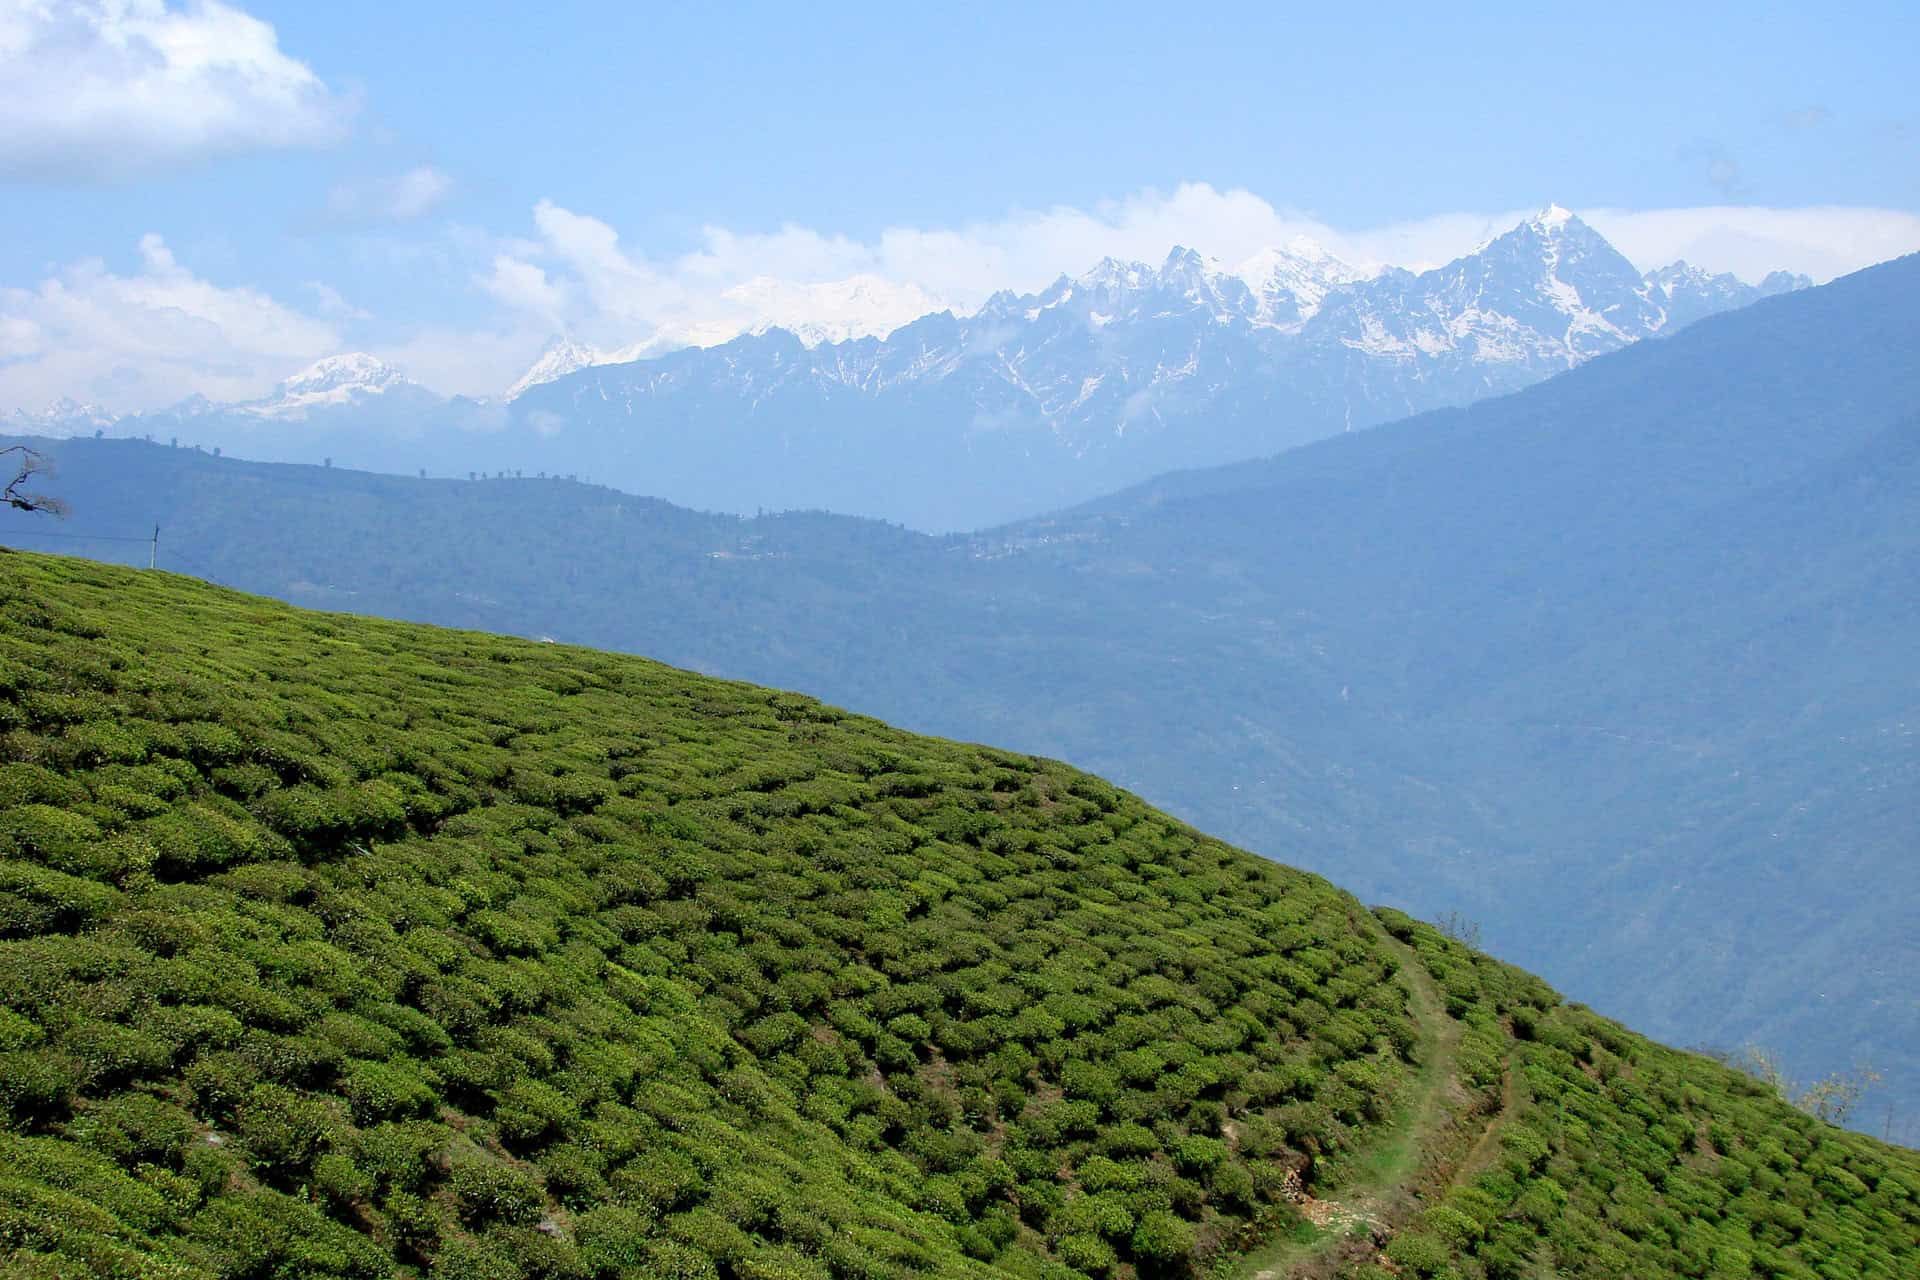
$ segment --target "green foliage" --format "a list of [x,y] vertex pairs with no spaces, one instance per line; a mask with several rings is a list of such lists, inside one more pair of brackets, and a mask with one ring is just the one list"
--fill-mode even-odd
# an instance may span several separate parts
[[1491,1160],[1387,1244],[1386,1255],[1404,1274],[1486,1276],[1493,1280],[1548,1274],[1597,1280],[1621,1275],[1898,1277],[1912,1272],[1920,1255],[1920,1157],[1836,1128],[1790,1106],[1774,1079],[1759,1079],[1705,1057],[1682,1053],[1643,1040],[1577,1005],[1566,1005],[1532,977],[1477,954],[1446,930],[1416,923],[1398,911],[1379,912],[1386,929],[1411,945],[1424,968],[1448,995],[1449,1013],[1463,1024],[1456,1064],[1459,1088],[1497,1109],[1508,1069],[1516,1073],[1513,1105],[1498,1116]]
[[[1380,923],[1323,881],[1238,853],[1061,764],[903,734],[791,695],[704,679],[632,658],[296,611],[163,576],[1,553],[0,721],[0,1260],[8,1273],[253,1277],[465,1276],[841,1280],[1003,1273],[1039,1278],[1173,1276],[1278,1229],[1279,1170],[1314,1177],[1377,1140],[1422,1040]],[[1914,1260],[1913,1159],[1816,1123],[1736,1073],[1649,1045],[1406,918],[1390,915],[1461,1019],[1459,1088],[1493,1100],[1515,1063],[1529,1103],[1492,1147],[1494,1168],[1398,1238],[1402,1273],[1724,1274],[1823,1265],[1890,1277]]]
[[1399,1234],[1386,1247],[1386,1256],[1405,1272],[1420,1277],[1431,1277],[1442,1274],[1448,1267],[1453,1252],[1444,1244],[1432,1236],[1412,1231]]
[[[0,1097],[14,1132],[91,1161],[64,1182],[44,1160],[27,1171],[39,1196],[84,1183],[106,1215],[86,1237],[191,1274],[346,1276],[400,1265],[435,1274],[879,1277],[980,1268],[1181,1271],[1201,1238],[1254,1227],[1256,1168],[1274,1152],[1222,1137],[1228,1111],[1265,1134],[1285,1099],[1339,1078],[1397,1080],[1413,1037],[1402,1000],[1343,1010],[1335,1037],[1310,992],[1274,982],[1292,954],[1350,990],[1395,989],[1366,913],[1322,881],[1245,857],[1057,763],[908,736],[794,696],[700,679],[636,659],[295,612],[174,580],[4,555],[6,590],[35,608],[0,620],[0,663],[24,670],[0,743],[0,976]],[[1300,1137],[1332,1148],[1363,1141],[1369,1118],[1325,1113]],[[15,1235],[23,1258],[93,1257],[76,1237]],[[1309,1064],[1285,1088],[1249,1089],[1249,1078],[1279,1062]]]
[[471,1224],[497,1221],[509,1224],[527,1224],[539,1219],[545,1199],[542,1181],[531,1172],[493,1161],[474,1159],[454,1165],[450,1178],[450,1187],[462,1217]]
[[1169,1211],[1155,1210],[1142,1215],[1130,1241],[1134,1256],[1143,1263],[1153,1267],[1166,1268],[1184,1267],[1194,1251],[1195,1235],[1193,1226]]

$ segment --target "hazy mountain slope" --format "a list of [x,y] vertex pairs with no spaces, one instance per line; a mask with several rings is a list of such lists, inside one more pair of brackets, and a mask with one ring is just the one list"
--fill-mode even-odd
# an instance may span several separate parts
[[410,472],[431,465],[445,468],[464,453],[458,442],[481,438],[505,425],[502,409],[464,397],[444,397],[405,377],[398,368],[365,352],[328,357],[282,381],[270,395],[243,402],[219,403],[198,395],[161,412],[114,417],[87,406],[62,405],[37,415],[13,414],[18,430],[83,437],[98,432],[137,436],[265,461],[323,462],[333,458],[378,458],[383,467]]
[[971,539],[925,539],[867,522],[820,517],[706,518],[602,491],[539,482],[429,483],[233,464],[134,444],[75,442],[62,452],[76,530],[130,532],[164,512],[166,563],[293,599],[633,648],[708,670],[792,685],[926,729],[1072,758],[1263,853],[1298,841],[1302,857],[1369,896],[1429,915],[1456,908],[1480,919],[1492,940],[1580,995],[1678,1041],[1774,1042],[1807,1072],[1874,1061],[1906,1116],[1920,1103],[1911,1068],[1920,1022],[1910,987],[1913,885],[1915,679],[1913,409],[1920,404],[1915,260],[1905,260],[1611,355],[1518,396],[1353,436],[1256,464],[1169,477],[1080,512]]
[[[1421,1276],[1682,1274],[1901,1277],[1920,1261],[1920,1158],[1802,1116],[1720,1065],[1657,1047],[1393,912],[1377,920],[1327,883],[1213,842],[1099,780],[1045,760],[907,735],[798,697],[590,651],[290,609],[176,577],[4,552],[0,568],[0,1264],[15,1275],[636,1277],[1180,1276],[1278,1241],[1261,1265],[1284,1273],[1350,1260]],[[1366,1237],[1312,1229],[1328,1213],[1366,1223]]]
[[327,469],[253,464],[129,441],[46,442],[60,461],[55,484],[75,501],[74,515],[56,527],[0,513],[0,539],[145,564],[145,543],[86,541],[86,535],[133,536],[162,522],[161,565],[310,605],[622,648],[704,671],[798,687],[887,713],[918,730],[1023,743],[1024,749],[1071,756],[1172,803],[1238,809],[1232,786],[1264,777],[1292,797],[1280,829],[1314,833],[1316,854],[1335,866],[1382,842],[1458,841],[1458,804],[1425,777],[1432,767],[1387,724],[1328,714],[1340,701],[1313,623],[1277,619],[1251,629],[1215,625],[1203,611],[1166,609],[1151,591],[1092,590],[1080,570],[990,543],[925,537],[874,522],[814,513],[742,518],[694,513],[652,500],[560,481],[425,481]]
[[[249,464],[127,442],[74,441],[59,447],[58,486],[78,504],[58,529],[0,516],[0,538],[145,563],[145,545],[67,540],[85,532],[124,535],[163,522],[161,564],[307,604],[618,647],[711,672],[827,691],[851,705],[881,707],[917,729],[1020,742],[1027,748],[1099,763],[1127,782],[1189,804],[1220,790],[1220,753],[1238,751],[1252,725],[1268,739],[1256,775],[1294,780],[1288,828],[1314,832],[1316,855],[1337,866],[1352,842],[1413,841],[1447,826],[1455,805],[1377,743],[1386,733],[1358,734],[1334,756],[1324,733],[1311,753],[1287,748],[1296,726],[1322,721],[1332,690],[1306,638],[1262,632],[1261,662],[1299,667],[1299,677],[1269,680],[1251,697],[1236,681],[1196,685],[1195,673],[1247,665],[1238,635],[1193,636],[1187,617],[1169,615],[1147,598],[1084,594],[1071,571],[847,518],[799,514],[744,521],[561,482],[425,482],[331,470]],[[1194,714],[1171,718],[1165,708],[1175,700]],[[1192,751],[1169,749],[1192,735]]]

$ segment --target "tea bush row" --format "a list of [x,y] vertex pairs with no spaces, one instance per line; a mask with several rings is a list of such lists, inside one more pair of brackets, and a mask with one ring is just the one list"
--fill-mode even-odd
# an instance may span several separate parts
[[1656,1045],[1577,1005],[1565,1004],[1537,979],[1474,952],[1395,911],[1379,915],[1392,933],[1410,944],[1464,1026],[1464,1042],[1492,1050],[1467,1064],[1465,1085],[1496,1094],[1506,1070],[1515,1070],[1519,1106],[1500,1123],[1498,1159],[1454,1189],[1385,1250],[1403,1275],[1511,1280],[1545,1274],[1598,1279],[1623,1276],[1760,1277],[1796,1280],[1911,1277],[1920,1266],[1920,1156],[1820,1122],[1786,1105],[1757,1082],[1708,1058]]
[[134,1275],[371,1276],[400,1269],[450,1276],[884,1277],[998,1270],[1036,1279],[1178,1273],[1287,1224],[1286,1186],[1365,1144],[1404,1079],[1417,1036],[1378,925],[1326,883],[1219,846],[1099,781],[1048,761],[909,736],[791,695],[709,680],[630,658],[290,610],[182,580],[5,554],[0,569],[0,1102],[8,1115],[0,1239],[24,1274],[78,1264]]

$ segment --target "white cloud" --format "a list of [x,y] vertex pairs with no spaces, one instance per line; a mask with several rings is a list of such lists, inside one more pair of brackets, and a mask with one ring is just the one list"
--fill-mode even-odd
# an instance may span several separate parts
[[496,254],[490,273],[478,280],[482,288],[508,307],[528,313],[554,327],[563,325],[569,291],[553,282],[540,266],[506,254]]
[[[629,247],[609,222],[544,201],[533,210],[535,240],[497,243],[488,269],[475,277],[483,289],[531,323],[572,331],[603,347],[639,351],[685,342],[717,342],[756,325],[815,326],[818,334],[883,333],[931,309],[971,311],[997,289],[1034,290],[1107,256],[1158,263],[1177,244],[1233,263],[1303,235],[1353,263],[1427,269],[1466,253],[1527,217],[1534,209],[1451,213],[1375,227],[1342,229],[1251,194],[1195,182],[1167,192],[1148,191],[1086,209],[1061,206],[948,228],[896,227],[864,240],[793,226],[758,234],[708,226],[691,252],[652,258]],[[1593,209],[1584,216],[1644,270],[1684,257],[1696,265],[1755,279],[1774,268],[1807,273],[1819,281],[1920,247],[1920,218],[1896,211],[1854,208],[1769,209],[1729,206],[1662,210]]]
[[339,349],[339,335],[330,323],[308,316],[251,287],[224,287],[200,278],[179,263],[159,236],[150,234],[140,240],[141,269],[131,275],[114,274],[98,261],[81,262],[29,288],[0,288],[0,405],[36,409],[63,395],[93,401],[115,410],[154,407],[198,391],[216,399],[239,399],[261,394],[293,369]]
[[543,199],[534,209],[534,219],[546,251],[572,272],[582,294],[600,312],[615,320],[639,320],[686,305],[686,291],[642,260],[636,260],[621,249],[615,229],[599,219],[574,213]]
[[404,221],[423,216],[442,202],[452,189],[452,180],[439,170],[422,164],[396,176],[345,182],[335,185],[328,195],[328,213],[337,220],[349,222]]
[[326,144],[342,135],[352,105],[325,85],[308,66],[280,51],[274,27],[215,0],[196,0],[177,10],[161,0],[0,0],[0,85],[4,85],[6,119],[0,126],[0,177],[101,182],[237,151]]

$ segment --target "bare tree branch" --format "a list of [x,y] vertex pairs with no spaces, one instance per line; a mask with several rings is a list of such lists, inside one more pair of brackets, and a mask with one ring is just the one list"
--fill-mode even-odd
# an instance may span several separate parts
[[67,511],[66,504],[58,498],[28,491],[25,487],[34,476],[50,474],[51,469],[43,455],[23,444],[0,449],[0,458],[19,455],[12,465],[16,473],[0,492],[0,504],[9,509],[65,515]]

